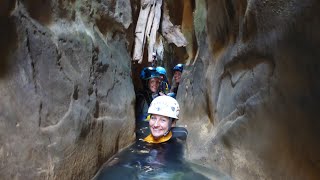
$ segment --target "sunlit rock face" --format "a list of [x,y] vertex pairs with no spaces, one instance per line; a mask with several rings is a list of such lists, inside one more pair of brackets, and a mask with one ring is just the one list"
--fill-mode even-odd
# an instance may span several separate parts
[[179,89],[178,99],[181,103],[181,123],[187,125],[189,130],[188,143],[189,159],[208,166],[217,167],[224,172],[237,179],[320,179],[320,124],[319,120],[320,114],[318,103],[320,99],[320,53],[319,49],[320,41],[320,21],[319,1],[313,0],[307,0],[279,1],[275,0],[231,1],[196,1],[195,27],[199,49],[198,55],[193,66],[187,67],[183,75],[183,82]]
[[132,41],[132,37],[125,35],[128,30],[131,34],[132,13],[130,0],[112,1],[79,1],[75,0],[63,1],[56,1],[28,0],[26,1],[4,1],[0,3],[1,11],[1,31],[0,50],[1,55],[0,90],[0,175],[2,179],[90,179],[102,163],[121,148],[131,143],[134,138],[134,94],[132,81],[130,77],[130,58],[128,47]]

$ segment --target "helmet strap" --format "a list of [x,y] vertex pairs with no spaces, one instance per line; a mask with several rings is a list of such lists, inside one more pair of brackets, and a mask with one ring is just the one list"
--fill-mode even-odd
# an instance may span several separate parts
[[171,131],[169,130],[162,135],[165,136]]
[[163,136],[166,136],[170,131],[172,127],[172,124],[174,119],[173,118],[169,118],[170,122],[170,128],[169,126],[168,131],[163,134]]

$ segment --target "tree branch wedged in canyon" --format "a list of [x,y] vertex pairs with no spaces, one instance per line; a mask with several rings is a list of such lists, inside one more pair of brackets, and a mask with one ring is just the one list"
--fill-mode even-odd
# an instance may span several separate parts
[[141,0],[141,6],[139,16],[136,27],[135,34],[135,43],[133,53],[133,58],[132,56],[133,61],[138,61],[138,63],[142,63],[145,43],[148,42],[148,62],[152,62],[152,53],[156,52],[157,42],[157,34],[161,23],[161,35],[170,43],[174,43],[178,47],[185,47],[188,43],[186,39],[182,33],[179,26],[175,26],[170,20],[169,12],[166,6],[165,1],[164,3],[163,12],[161,7],[163,3],[162,0]]

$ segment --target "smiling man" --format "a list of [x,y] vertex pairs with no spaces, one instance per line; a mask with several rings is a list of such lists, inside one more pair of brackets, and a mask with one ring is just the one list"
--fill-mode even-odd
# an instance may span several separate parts
[[149,88],[152,93],[157,93],[159,88],[160,82],[160,80],[157,76],[156,78],[152,78],[148,80],[148,86]]
[[143,89],[137,92],[136,95],[136,109],[135,111],[136,115],[136,119],[137,121],[141,121],[145,120],[148,114],[147,112],[151,102],[155,97],[159,96],[158,90],[159,91],[160,80],[160,76],[156,69],[152,67],[146,67],[141,71],[140,78],[141,80],[143,85]]

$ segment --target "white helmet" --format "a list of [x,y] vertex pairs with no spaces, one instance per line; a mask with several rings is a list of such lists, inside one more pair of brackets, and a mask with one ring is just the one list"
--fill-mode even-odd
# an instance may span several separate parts
[[165,116],[176,119],[179,119],[179,112],[180,110],[178,102],[173,98],[169,96],[158,96],[152,101],[148,111],[149,114],[155,114]]

